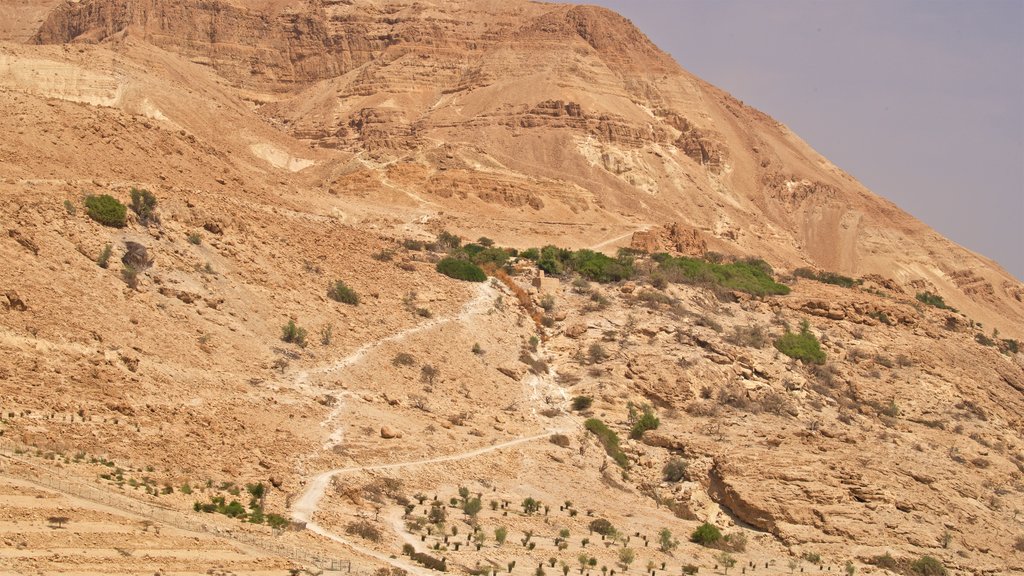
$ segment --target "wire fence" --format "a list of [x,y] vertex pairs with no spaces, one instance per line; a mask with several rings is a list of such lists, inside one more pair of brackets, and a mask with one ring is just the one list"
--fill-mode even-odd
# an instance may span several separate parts
[[30,474],[18,474],[16,469],[7,470],[9,474],[42,486],[89,501],[132,513],[151,520],[183,530],[199,533],[203,533],[230,540],[303,564],[330,571],[352,573],[352,564],[350,560],[336,558],[278,541],[275,537],[256,534],[243,531],[235,531],[202,521],[178,510],[157,506],[62,476],[59,472],[23,458],[23,454],[32,454],[41,448],[22,445],[0,437],[0,453],[32,470]]

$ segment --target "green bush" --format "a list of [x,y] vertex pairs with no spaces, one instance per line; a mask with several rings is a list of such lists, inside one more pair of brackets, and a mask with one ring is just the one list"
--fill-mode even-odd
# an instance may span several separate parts
[[705,522],[691,534],[690,541],[705,546],[710,546],[721,540],[722,536],[721,531],[715,526],[709,523]]
[[655,415],[651,406],[645,405],[642,409],[642,414],[635,421],[630,431],[630,439],[640,439],[646,431],[658,428],[660,425],[660,419]]
[[922,576],[944,576],[948,573],[940,561],[933,557],[925,555],[914,562],[911,566],[913,572]]
[[294,320],[290,320],[282,329],[282,340],[288,343],[293,343],[304,348],[306,345],[306,339],[307,333],[305,329],[297,326]]
[[606,452],[621,468],[628,468],[628,459],[619,446],[620,440],[616,433],[605,425],[601,420],[594,418],[589,418],[584,424],[586,429],[596,435],[603,446]]
[[590,396],[575,396],[572,401],[572,409],[578,411],[583,411],[588,409],[592,406],[593,400]]
[[126,226],[126,220],[127,210],[126,206],[111,196],[105,194],[103,195],[90,195],[86,197],[84,202],[87,214],[91,218],[102,225],[120,228]]
[[358,294],[341,280],[337,280],[334,284],[329,287],[328,292],[328,296],[335,301],[352,305],[359,305],[359,298]]
[[790,292],[790,288],[773,280],[771,267],[762,260],[756,259],[741,260],[729,263],[720,263],[685,257],[673,257],[667,254],[660,253],[653,256],[667,280],[685,283],[704,283],[758,296],[773,295],[784,295]]
[[436,268],[438,272],[455,279],[474,282],[482,282],[486,281],[487,276],[481,268],[471,262],[450,257],[445,258],[438,262]]
[[810,332],[809,323],[805,320],[801,325],[801,330],[798,334],[788,331],[775,342],[775,347],[784,354],[792,358],[823,365],[826,357],[817,338]]
[[156,197],[150,192],[144,189],[137,189],[133,187],[130,191],[131,199],[131,208],[137,215],[140,221],[144,225],[148,225],[151,220],[155,220],[155,211],[157,203]]
[[955,310],[947,305],[942,297],[936,294],[927,291],[925,292],[916,293],[916,299],[923,303],[940,309]]
[[602,253],[584,249],[576,252],[571,257],[570,264],[571,268],[582,276],[590,280],[603,283],[620,281],[631,278],[634,274],[633,263],[631,258],[625,256],[616,260]]

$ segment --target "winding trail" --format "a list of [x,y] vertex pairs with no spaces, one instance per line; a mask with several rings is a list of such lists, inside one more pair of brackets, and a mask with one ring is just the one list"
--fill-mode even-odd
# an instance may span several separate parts
[[[332,532],[317,523],[314,519],[331,480],[339,474],[367,471],[386,470],[425,465],[431,465],[468,459],[514,447],[565,432],[559,429],[552,429],[542,433],[510,440],[458,453],[410,461],[343,467],[318,473],[307,482],[303,491],[291,505],[291,515],[294,520],[304,523],[307,530],[341,544],[367,556],[418,575],[427,575],[433,572],[362,545]],[[479,285],[476,296],[467,303],[460,313],[452,316],[434,319],[365,344],[343,358],[325,366],[299,372],[294,379],[294,386],[311,392],[312,386],[309,382],[311,376],[336,373],[359,363],[372,351],[388,343],[399,341],[412,335],[449,323],[467,321],[489,309],[491,300],[499,293],[489,282]],[[321,450],[327,450],[343,441],[342,427],[331,433],[329,440]],[[328,427],[344,410],[345,402],[340,402],[320,426]]]

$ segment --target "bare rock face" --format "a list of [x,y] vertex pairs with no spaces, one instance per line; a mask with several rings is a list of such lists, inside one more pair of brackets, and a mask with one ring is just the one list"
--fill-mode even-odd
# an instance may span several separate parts
[[11,310],[23,312],[28,310],[27,306],[15,290],[9,290],[5,292],[6,301],[5,306],[8,310]]
[[677,223],[672,223],[651,231],[638,231],[633,234],[630,247],[634,249],[649,253],[667,252],[674,255],[699,256],[706,254],[708,250],[707,243],[700,232],[694,229],[686,227]]

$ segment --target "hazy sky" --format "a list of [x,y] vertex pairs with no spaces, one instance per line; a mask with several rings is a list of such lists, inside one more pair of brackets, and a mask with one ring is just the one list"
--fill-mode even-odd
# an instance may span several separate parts
[[994,259],[1020,279],[1024,277],[1024,0],[587,0],[616,10],[632,21],[685,68],[784,123],[825,156],[870,187],[954,241]]

